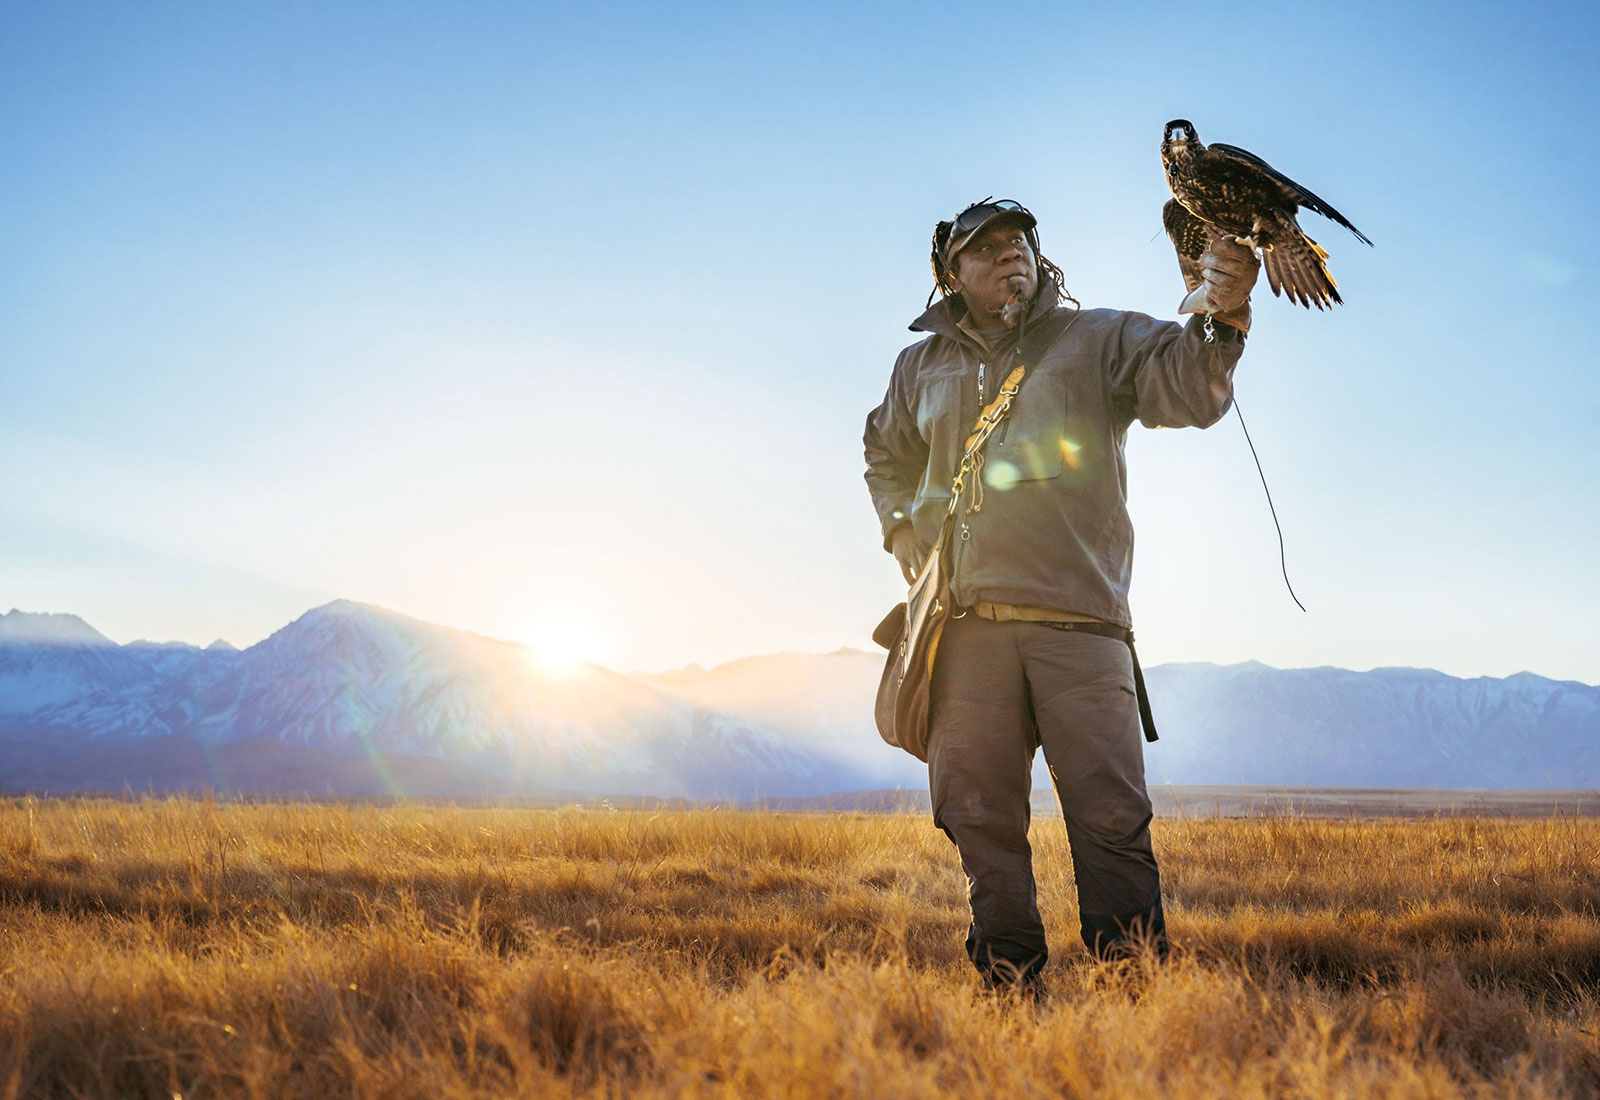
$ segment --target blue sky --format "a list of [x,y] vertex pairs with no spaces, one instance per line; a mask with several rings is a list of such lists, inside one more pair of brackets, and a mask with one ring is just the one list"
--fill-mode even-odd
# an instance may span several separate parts
[[860,428],[930,287],[925,253],[932,222],[989,193],[1020,198],[1040,216],[1043,245],[1083,302],[1173,316],[1183,288],[1159,224],[1161,126],[1191,117],[1204,137],[1248,147],[1329,200],[1376,242],[1374,250],[1309,214],[1348,304],[1328,315],[1294,309],[1262,289],[1236,389],[1272,484],[1303,615],[1282,590],[1275,535],[1239,428],[1130,434],[1135,616],[1145,659],[1430,666],[1463,675],[1534,672],[1598,682],[1600,378],[1588,260],[1600,247],[1593,197],[1600,7],[1356,4],[1310,11],[1243,5],[1214,33],[1176,5],[852,6],[347,5],[6,5],[0,20],[0,606],[78,612],[115,638],[256,641],[317,602],[347,596],[500,637],[527,637],[553,618],[590,637],[595,657],[620,669],[718,661],[753,652],[859,645],[899,589],[861,483]]

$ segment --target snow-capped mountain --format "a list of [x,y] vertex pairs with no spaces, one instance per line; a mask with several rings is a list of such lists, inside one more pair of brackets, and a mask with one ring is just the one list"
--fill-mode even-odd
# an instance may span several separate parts
[[1428,669],[1380,668],[1365,673],[1333,668],[1280,670],[1254,662],[1228,667],[1200,664],[1171,664],[1152,669],[1147,680],[1164,736],[1148,753],[1152,777],[1181,783],[1233,783],[1400,787],[1581,788],[1600,783],[1600,688],[1522,673],[1506,678],[1456,678]]
[[[1161,739],[1145,748],[1150,783],[1377,787],[1580,788],[1600,783],[1600,688],[1522,673],[1506,678],[1456,678],[1428,669],[1385,668],[1362,672],[1333,668],[1282,670],[1251,661],[1242,665],[1170,664],[1145,670]],[[751,718],[794,735],[807,728],[816,741],[844,753],[842,746],[868,746],[853,760],[883,785],[926,782],[925,768],[909,757],[891,752],[880,766],[871,705],[883,656],[846,650],[826,655],[784,654],[749,658],[707,670],[692,667],[651,678],[652,682],[708,707]],[[1042,756],[1036,761],[1035,784],[1049,784]]]
[[[130,741],[176,736],[212,750],[261,741],[335,760],[431,760],[469,767],[466,786],[701,798],[778,796],[846,789],[861,785],[846,765],[757,725],[664,694],[648,685],[591,665],[557,675],[542,670],[524,648],[344,600],[314,609],[249,650],[134,644],[118,647],[98,636],[80,646],[0,642],[0,737],[27,747],[13,754],[38,770],[52,747],[81,757],[88,742],[87,768],[112,751],[127,756]],[[19,778],[0,765],[0,784],[17,787]],[[60,774],[61,761],[50,758],[51,775]]]
[[[780,654],[650,676],[626,677],[592,665],[557,674],[544,670],[524,647],[428,623],[372,606],[338,601],[308,612],[249,650],[140,642],[118,646],[74,615],[0,615],[0,789],[169,788],[201,785],[313,793],[515,794],[535,792],[701,798],[799,797],[926,783],[925,766],[878,739],[870,706],[883,660],[879,653]],[[1247,665],[1169,664],[1146,672],[1163,739],[1147,748],[1148,778],[1153,783],[1390,787],[1575,788],[1600,783],[1600,688],[1522,673],[1505,679],[1458,679],[1427,669],[1279,669]]]
[[26,613],[14,608],[0,617],[0,644],[28,645],[42,647],[65,646],[111,646],[116,645],[77,615],[57,613]]
[[59,707],[69,707],[107,695],[137,698],[167,673],[158,671],[164,662],[187,660],[186,654],[141,643],[120,647],[73,614],[30,614],[13,609],[0,617],[0,720],[20,720]]

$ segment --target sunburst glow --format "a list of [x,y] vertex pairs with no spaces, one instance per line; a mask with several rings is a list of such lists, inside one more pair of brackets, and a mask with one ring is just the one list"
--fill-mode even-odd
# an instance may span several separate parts
[[530,650],[541,666],[551,671],[569,671],[584,663],[596,661],[602,654],[605,645],[599,634],[588,624],[571,617],[551,617],[535,622],[520,640]]

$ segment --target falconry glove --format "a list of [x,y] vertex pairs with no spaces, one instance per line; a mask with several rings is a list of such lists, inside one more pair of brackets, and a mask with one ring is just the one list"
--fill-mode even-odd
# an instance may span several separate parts
[[1217,231],[1189,215],[1175,200],[1169,200],[1163,210],[1163,224],[1174,246],[1187,293],[1179,307],[1179,312],[1202,314],[1242,331],[1248,331],[1251,319],[1249,297],[1261,266],[1254,249],[1238,243],[1234,236]]
[[1250,324],[1250,296],[1261,268],[1261,263],[1254,250],[1238,243],[1232,236],[1214,236],[1200,260],[1200,272],[1208,307],[1206,311],[1217,321],[1247,332]]

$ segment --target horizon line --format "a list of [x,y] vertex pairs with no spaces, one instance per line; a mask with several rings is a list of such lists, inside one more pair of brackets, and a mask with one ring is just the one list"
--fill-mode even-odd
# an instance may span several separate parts
[[[210,651],[224,645],[231,652],[246,653],[312,614],[343,605],[402,619],[436,629],[446,630],[533,652],[526,643],[425,619],[384,606],[340,596],[307,609],[261,639],[243,648],[220,636],[203,645],[181,640],[159,641],[142,637],[117,643],[77,612],[30,612],[14,607],[0,615],[0,622],[13,616],[71,618],[119,649],[132,646],[181,647]],[[1520,676],[1531,676],[1554,683],[1573,684],[1587,688],[1600,687],[1585,681],[1550,677],[1527,668],[1505,675],[1458,676],[1430,666],[1410,665],[1377,665],[1363,669],[1328,664],[1288,667],[1275,665],[1255,657],[1230,663],[1202,660],[1165,661],[1149,669],[1196,666],[1224,669],[1238,669],[1253,665],[1277,672],[1311,672],[1329,670],[1363,675],[1388,671],[1429,673],[1458,681],[1485,680],[1505,681]],[[595,661],[576,661],[574,667],[588,667],[631,679],[658,677],[697,670],[709,674],[744,661],[790,656],[824,657],[842,654],[861,654],[881,659],[882,655],[875,650],[843,645],[829,651],[775,650],[746,654],[706,666],[695,659],[681,665],[654,671],[643,669],[622,671]]]

